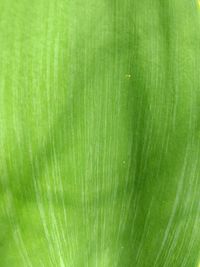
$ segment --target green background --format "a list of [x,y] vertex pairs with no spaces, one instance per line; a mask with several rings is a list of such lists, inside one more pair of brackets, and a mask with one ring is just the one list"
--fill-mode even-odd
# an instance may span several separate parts
[[0,0],[0,267],[198,267],[200,248],[200,5],[194,0],[4,0]]

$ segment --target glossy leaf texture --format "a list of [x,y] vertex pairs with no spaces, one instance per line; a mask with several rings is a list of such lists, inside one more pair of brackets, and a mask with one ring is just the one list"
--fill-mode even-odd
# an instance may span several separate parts
[[0,0],[0,267],[198,267],[200,247],[200,6],[198,1],[188,0],[58,0]]

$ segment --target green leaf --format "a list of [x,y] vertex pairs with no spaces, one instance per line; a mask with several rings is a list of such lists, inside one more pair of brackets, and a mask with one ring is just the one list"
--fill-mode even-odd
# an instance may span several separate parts
[[50,0],[1,0],[0,5],[0,267],[188,267],[198,267],[200,250],[200,10],[199,1],[173,0],[126,0],[122,1],[116,0]]

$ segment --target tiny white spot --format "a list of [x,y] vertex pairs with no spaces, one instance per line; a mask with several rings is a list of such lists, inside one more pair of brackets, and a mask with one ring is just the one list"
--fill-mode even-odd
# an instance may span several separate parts
[[[131,78],[131,74],[126,74],[125,77],[129,79]],[[200,1],[200,0],[199,0],[199,1]]]

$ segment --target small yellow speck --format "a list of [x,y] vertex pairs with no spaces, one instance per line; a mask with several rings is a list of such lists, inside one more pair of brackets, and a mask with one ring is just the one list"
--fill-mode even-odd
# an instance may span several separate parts
[[[200,8],[200,0],[198,0],[198,5]],[[200,265],[199,264],[199,266],[200,266]]]
[[[126,74],[125,77],[129,79],[131,78],[131,74]],[[199,0],[199,1],[200,1],[200,0]]]

